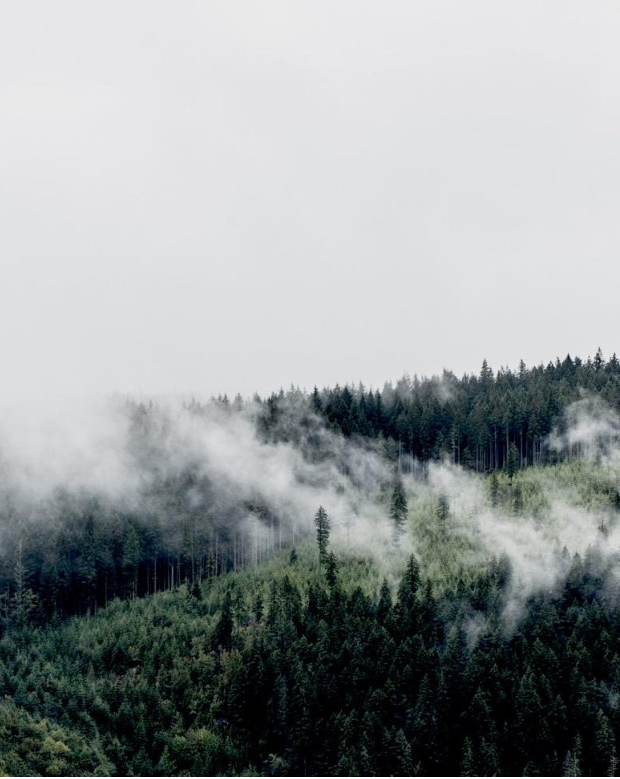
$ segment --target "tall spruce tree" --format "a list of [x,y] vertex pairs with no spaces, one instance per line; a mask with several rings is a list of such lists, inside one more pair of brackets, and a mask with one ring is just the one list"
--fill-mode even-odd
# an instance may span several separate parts
[[507,459],[506,470],[511,485],[515,474],[519,467],[519,453],[517,448],[514,442],[511,442],[509,447]]
[[216,626],[214,639],[216,648],[230,649],[231,638],[234,624],[233,619],[232,596],[230,590],[227,590],[222,603],[219,619]]
[[396,472],[394,480],[390,504],[390,517],[392,524],[393,544],[397,549],[400,545],[401,539],[405,531],[405,527],[408,511],[408,506],[401,475]]
[[447,522],[450,512],[449,502],[447,497],[443,493],[439,495],[437,502],[436,514],[440,531],[445,534],[447,527]]
[[326,561],[328,552],[330,528],[330,522],[327,513],[323,507],[320,505],[314,520],[316,531],[316,537],[319,555],[319,569],[322,563]]

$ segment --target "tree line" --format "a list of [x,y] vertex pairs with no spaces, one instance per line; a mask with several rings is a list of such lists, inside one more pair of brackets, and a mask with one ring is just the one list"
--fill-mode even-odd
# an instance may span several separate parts
[[[620,363],[615,354],[606,361],[599,348],[593,360],[567,357],[528,369],[522,361],[516,371],[502,367],[495,373],[485,360],[479,374],[459,377],[446,370],[441,377],[423,378],[405,376],[395,384],[386,384],[382,390],[368,390],[362,385],[314,389],[310,396],[312,406],[332,428],[347,436],[383,438],[388,455],[397,462],[406,455],[422,462],[446,458],[482,473],[506,468],[512,444],[515,450],[521,467],[557,461],[559,455],[545,448],[544,441],[556,425],[561,425],[563,411],[586,392],[600,397],[613,409],[620,410]],[[275,405],[287,396],[282,392],[266,402]]]

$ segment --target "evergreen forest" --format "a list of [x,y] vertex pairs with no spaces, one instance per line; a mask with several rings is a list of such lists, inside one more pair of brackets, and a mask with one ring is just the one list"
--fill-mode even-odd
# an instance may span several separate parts
[[268,397],[189,399],[180,404],[122,398],[62,423],[60,436],[47,431],[26,442],[9,435],[0,440],[0,771],[3,775],[322,776],[615,776],[620,753],[620,361],[597,352],[592,359],[565,358],[545,365],[494,370],[485,362],[477,375],[404,378],[380,389],[350,386],[283,390]]

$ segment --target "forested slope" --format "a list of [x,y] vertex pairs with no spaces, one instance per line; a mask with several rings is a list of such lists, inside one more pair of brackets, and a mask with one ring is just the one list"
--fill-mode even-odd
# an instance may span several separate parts
[[0,767],[6,773],[239,774],[245,772],[272,775],[371,775],[598,774],[613,772],[620,717],[617,703],[620,684],[618,585],[611,563],[594,554],[569,560],[567,582],[553,593],[541,593],[527,600],[517,630],[506,632],[502,617],[511,565],[503,559],[437,593],[411,557],[396,588],[391,588],[368,561],[340,558],[335,571],[319,573],[315,548],[306,544],[298,556],[284,553],[256,571],[228,575],[210,584],[113,604],[93,618],[75,618],[48,629],[22,627],[0,640]]
[[544,367],[492,373],[486,364],[478,377],[404,380],[377,393],[350,387],[304,393],[294,388],[265,399],[193,401],[177,406],[121,400],[55,418],[0,425],[0,772],[12,774],[186,774],[347,775],[614,774],[619,733],[620,428],[617,360],[591,360],[566,360]]
[[[122,401],[118,407],[80,415],[71,410],[53,439],[27,434],[18,426],[11,438],[0,425],[0,618],[10,619],[17,606],[36,619],[91,613],[114,598],[133,598],[259,563],[309,529],[312,513],[327,494],[346,496],[347,511],[336,505],[341,521],[350,524],[391,490],[394,470],[406,476],[426,476],[431,465],[447,461],[473,472],[505,471],[567,460],[584,452],[584,437],[550,446],[553,431],[559,436],[575,422],[569,411],[590,398],[604,404],[603,417],[620,409],[620,364],[614,355],[606,361],[598,351],[593,360],[567,357],[547,365],[493,372],[485,362],[480,373],[456,378],[451,372],[431,379],[405,378],[376,392],[359,387],[327,388],[307,394],[295,388],[251,401],[221,397],[208,403],[188,402],[181,411],[149,402]],[[620,435],[619,425],[604,418],[608,437],[614,445]],[[73,458],[63,458],[63,449],[78,440]]]
[[[615,354],[606,361],[599,349],[592,360],[567,357],[528,369],[522,361],[516,371],[502,367],[495,373],[485,360],[479,374],[458,377],[448,370],[438,377],[424,378],[405,376],[395,384],[387,383],[381,391],[366,390],[363,386],[315,389],[311,397],[313,405],[333,427],[347,436],[358,435],[391,439],[397,444],[391,448],[392,456],[409,455],[422,462],[449,456],[454,462],[479,471],[487,471],[506,467],[511,443],[515,445],[521,466],[553,462],[557,455],[545,446],[545,439],[561,421],[564,409],[585,395],[596,395],[617,411],[620,407],[620,363]],[[278,396],[273,396],[270,402],[276,405]]]

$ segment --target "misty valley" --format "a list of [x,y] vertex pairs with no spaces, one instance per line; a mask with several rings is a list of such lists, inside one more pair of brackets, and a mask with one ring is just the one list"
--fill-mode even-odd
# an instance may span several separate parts
[[598,351],[593,359],[566,358],[544,365],[494,371],[485,361],[478,375],[403,378],[378,390],[357,386],[281,391],[268,397],[198,400],[108,398],[99,402],[16,407],[0,420],[0,771],[3,775],[338,776],[614,776],[618,768],[620,720],[620,361]]

